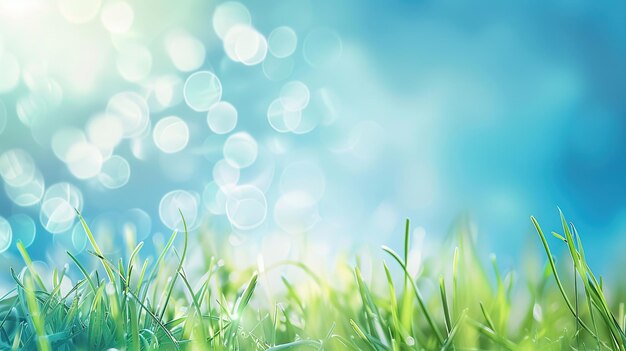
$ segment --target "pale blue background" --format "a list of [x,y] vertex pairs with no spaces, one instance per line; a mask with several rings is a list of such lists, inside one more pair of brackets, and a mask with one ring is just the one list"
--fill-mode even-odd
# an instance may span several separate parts
[[[360,245],[400,244],[403,218],[409,217],[436,240],[443,238],[456,216],[468,212],[477,224],[485,251],[496,251],[508,265],[517,260],[526,242],[537,243],[528,217],[534,213],[549,230],[558,229],[557,204],[579,226],[591,260],[601,266],[619,254],[626,235],[626,137],[626,3],[584,1],[531,2],[514,5],[496,2],[414,1],[244,1],[253,15],[255,26],[266,35],[277,25],[291,25],[301,38],[314,27],[330,27],[340,35],[344,47],[340,61],[332,68],[317,70],[305,65],[299,47],[293,77],[313,86],[330,88],[338,101],[339,121],[303,136],[287,136],[291,153],[280,162],[305,156],[318,161],[326,176],[326,195],[319,208],[322,221],[312,235],[348,248]],[[35,143],[26,128],[19,123],[12,108],[19,91],[0,97],[9,108],[9,127],[0,137],[0,151],[17,146],[30,151],[49,184],[59,181],[73,181],[84,193],[86,218],[107,211],[143,207],[152,217],[153,231],[166,231],[158,218],[158,202],[165,192],[182,187],[199,191],[210,179],[212,162],[198,161],[190,178],[180,182],[163,175],[162,162],[131,162],[133,173],[127,187],[105,193],[91,190],[88,183],[74,180],[61,162],[52,156],[48,146]],[[259,72],[246,67],[236,67],[221,76],[227,97],[240,111],[238,130],[245,130],[259,140],[274,133],[261,113],[282,85],[266,83]],[[96,111],[124,83],[112,77],[91,100],[66,102],[49,125],[80,124],[83,111]],[[209,31],[212,6],[189,3],[176,4],[176,17],[200,38]],[[347,135],[364,120],[375,124],[353,154],[336,154],[326,148],[329,138]],[[0,216],[26,212],[37,218],[37,209],[16,208],[0,191]],[[52,239],[41,227],[32,249],[41,258]],[[157,27],[173,10],[164,6],[149,15]],[[218,48],[207,53],[207,66],[217,66],[224,54]],[[194,114],[181,105],[175,112],[193,121]],[[174,156],[164,162],[174,170],[179,166]],[[325,221],[337,232],[322,233]],[[189,143],[201,146],[206,134]],[[5,41],[19,34],[2,32]],[[121,146],[121,155],[131,154]]]

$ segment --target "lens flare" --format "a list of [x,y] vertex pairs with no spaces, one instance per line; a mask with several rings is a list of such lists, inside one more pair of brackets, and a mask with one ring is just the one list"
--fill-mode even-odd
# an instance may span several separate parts
[[111,1],[113,2],[108,2],[104,5],[100,15],[100,19],[102,24],[106,30],[114,34],[122,34],[128,32],[132,27],[134,19],[134,12],[132,7],[127,2],[121,1]]
[[287,57],[291,55],[295,52],[297,45],[298,40],[296,32],[291,28],[286,26],[282,26],[273,30],[270,34],[268,40],[269,51],[277,58],[283,58]]
[[12,241],[12,229],[10,224],[5,218],[0,216],[0,253],[2,253],[6,251],[11,245]]
[[207,115],[207,123],[212,131],[217,134],[226,134],[232,131],[236,127],[237,123],[238,114],[236,108],[231,104],[225,101],[221,101],[212,106]]
[[239,2],[233,1],[228,1],[217,6],[213,15],[213,27],[219,38],[224,38],[232,27],[238,25],[251,25],[251,16],[246,6],[245,6]]
[[47,231],[53,234],[63,233],[72,227],[76,218],[76,211],[82,211],[83,199],[82,194],[79,189],[69,183],[64,182],[57,183],[49,187],[46,191],[41,205],[39,218],[42,225]]
[[169,33],[165,39],[165,48],[172,63],[180,72],[189,72],[199,69],[205,61],[206,51],[204,44],[199,39],[184,31],[180,30]]
[[117,189],[122,187],[128,183],[131,172],[129,163],[126,159],[118,155],[114,155],[103,163],[101,170],[97,177],[98,181],[106,188],[111,189]]
[[155,126],[153,132],[153,139],[156,146],[162,151],[169,154],[182,151],[187,145],[189,141],[189,129],[186,123],[181,118],[174,116],[168,116],[158,121]]
[[31,180],[25,184],[18,186],[13,186],[8,183],[5,184],[5,191],[9,199],[18,206],[25,207],[36,205],[41,201],[45,190],[45,184],[44,179],[40,171],[36,170],[35,174]]
[[159,209],[159,215],[161,220],[166,226],[172,230],[184,231],[183,219],[182,214],[189,228],[193,227],[198,215],[198,201],[196,197],[189,192],[182,190],[174,190],[164,195],[160,202]]
[[259,226],[264,222],[267,212],[267,202],[264,193],[259,189],[250,185],[243,185],[235,188],[228,192],[226,206],[226,213],[232,225],[236,228],[242,230],[248,230],[253,229]]
[[[8,218],[8,222],[10,223],[12,229],[13,237],[13,243],[21,242],[23,246],[27,248],[34,242],[36,235],[36,225],[33,219],[29,216],[25,214],[15,214]],[[2,230],[0,228],[0,233]]]
[[230,136],[224,144],[223,152],[224,158],[231,166],[238,168],[244,168],[253,164],[257,158],[258,152],[258,146],[256,140],[249,134],[244,132],[240,132]]
[[135,92],[120,92],[111,97],[107,103],[106,112],[109,116],[118,119],[122,126],[124,137],[128,138],[138,136],[146,130],[149,124],[149,109],[145,99]]
[[6,184],[15,187],[23,186],[29,183],[34,177],[36,173],[36,166],[31,156],[25,151],[21,149],[13,149],[0,154],[0,175]]
[[208,111],[212,106],[220,101],[222,94],[222,86],[220,81],[216,75],[208,71],[200,71],[192,74],[187,79],[184,86],[184,97],[188,106],[195,111],[202,112]]

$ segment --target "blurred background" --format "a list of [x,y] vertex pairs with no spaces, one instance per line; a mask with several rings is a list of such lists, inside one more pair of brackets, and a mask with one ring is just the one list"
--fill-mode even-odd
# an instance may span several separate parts
[[0,263],[18,262],[16,243],[21,240],[37,260],[54,259],[56,251],[85,252],[86,242],[73,208],[80,210],[108,252],[115,252],[128,234],[147,242],[181,228],[180,208],[194,234],[227,236],[234,245],[242,242],[283,252],[290,237],[304,236],[322,253],[401,244],[405,217],[411,218],[416,233],[432,241],[443,240],[455,219],[467,213],[478,230],[481,248],[512,266],[521,257],[524,245],[538,243],[528,217],[533,213],[548,230],[559,230],[557,205],[577,224],[590,258],[599,268],[616,256],[626,237],[626,137],[626,3],[599,4],[580,1],[513,4],[455,2],[323,0],[214,1],[94,0],[0,0],[0,248]]

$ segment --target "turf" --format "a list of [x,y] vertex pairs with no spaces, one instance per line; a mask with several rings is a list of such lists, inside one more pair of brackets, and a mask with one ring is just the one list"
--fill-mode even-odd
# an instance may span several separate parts
[[[27,268],[22,275],[10,270],[16,287],[0,299],[0,349],[9,350],[333,350],[624,350],[626,343],[624,328],[624,308],[616,291],[609,299],[604,292],[602,279],[595,276],[588,265],[580,238],[573,224],[567,222],[561,213],[562,228],[547,237],[535,219],[531,218],[545,253],[535,266],[502,274],[495,258],[485,266],[477,253],[475,240],[467,226],[461,225],[454,230],[452,245],[417,264],[410,254],[410,231],[407,219],[403,252],[398,253],[387,247],[382,248],[385,259],[372,265],[382,270],[369,269],[361,262],[352,267],[344,259],[329,273],[321,273],[299,262],[287,261],[280,263],[299,271],[306,278],[294,283],[287,274],[275,285],[264,279],[269,271],[260,265],[241,270],[220,258],[221,251],[206,247],[200,270],[205,274],[190,281],[186,263],[190,241],[186,230],[179,234],[173,233],[155,260],[141,259],[142,242],[122,258],[106,257],[84,221],[80,216],[91,247],[89,259],[98,261],[100,268],[90,271],[84,257],[79,260],[68,252],[68,265],[53,271],[52,276],[40,276],[25,249],[17,244]],[[63,289],[61,283],[70,270],[81,275],[72,289]],[[549,241],[567,254],[556,263]]]

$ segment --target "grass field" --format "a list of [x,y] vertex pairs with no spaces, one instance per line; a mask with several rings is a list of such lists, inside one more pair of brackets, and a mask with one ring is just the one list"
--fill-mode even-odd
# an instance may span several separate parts
[[[49,276],[39,275],[23,247],[18,247],[28,268],[23,275],[3,267],[15,279],[15,288],[0,299],[0,349],[5,350],[223,350],[573,350],[624,350],[626,343],[624,328],[624,307],[617,290],[605,296],[602,279],[594,276],[587,263],[576,228],[561,215],[563,225],[559,233],[544,233],[537,222],[532,218],[546,255],[520,272],[501,272],[493,256],[491,268],[482,265],[475,246],[475,239],[463,224],[454,230],[453,245],[446,245],[440,254],[427,256],[416,273],[409,252],[409,224],[407,220],[403,252],[398,253],[387,247],[382,248],[386,258],[366,275],[359,263],[354,268],[341,259],[330,273],[315,271],[301,262],[287,261],[280,263],[300,272],[305,277],[295,284],[288,275],[280,277],[278,285],[264,278],[269,270],[259,265],[242,270],[221,257],[220,251],[206,247],[201,269],[205,274],[190,281],[186,264],[191,244],[187,233],[173,234],[154,260],[141,260],[141,242],[123,258],[106,257],[83,220],[83,225],[91,245],[92,259],[100,262],[100,270],[88,271],[85,263],[68,253],[68,265]],[[63,289],[61,283],[68,270],[78,270],[83,277],[70,289]],[[555,263],[548,241],[570,254]]]

